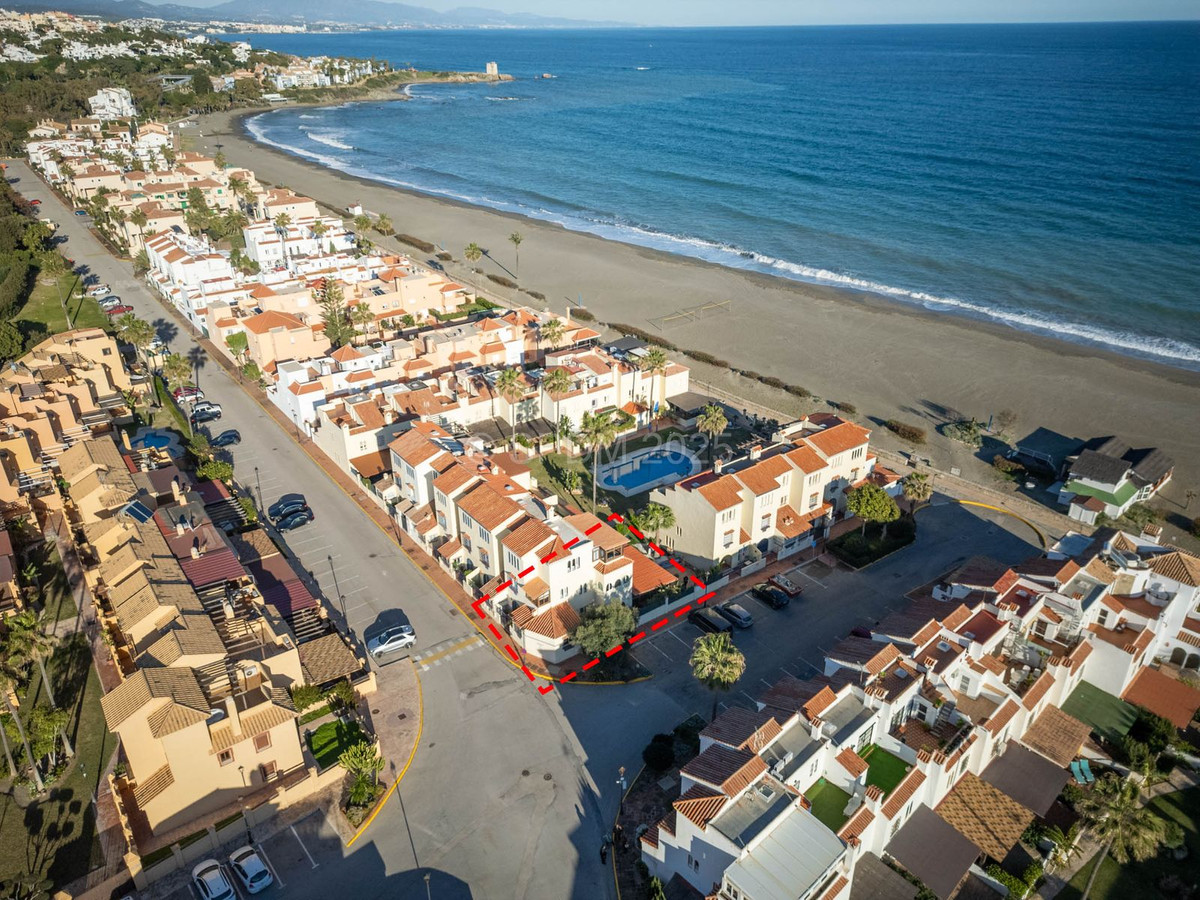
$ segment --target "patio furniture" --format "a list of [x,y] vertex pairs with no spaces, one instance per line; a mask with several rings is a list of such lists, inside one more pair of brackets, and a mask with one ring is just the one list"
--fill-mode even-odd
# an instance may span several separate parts
[[1088,759],[1082,758],[1079,763],[1082,773],[1088,784],[1095,782],[1095,777],[1091,771]]
[[1082,768],[1079,761],[1072,761],[1070,765],[1070,769],[1076,783],[1081,786],[1086,786],[1087,782],[1083,774]]

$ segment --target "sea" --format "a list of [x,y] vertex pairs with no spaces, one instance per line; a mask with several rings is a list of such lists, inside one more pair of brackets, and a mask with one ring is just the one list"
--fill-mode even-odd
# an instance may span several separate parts
[[413,85],[407,103],[358,102],[327,108],[283,108],[250,118],[247,128],[262,142],[357,176],[561,224],[566,228],[790,279],[853,288],[924,308],[988,321],[1191,369],[1200,369],[1200,23],[574,30],[419,30],[249,36],[254,46],[306,55],[372,56],[419,69],[480,71],[493,59],[512,83]]

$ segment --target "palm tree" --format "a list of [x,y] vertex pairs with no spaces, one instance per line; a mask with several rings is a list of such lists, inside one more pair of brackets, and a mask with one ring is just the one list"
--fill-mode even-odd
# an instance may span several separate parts
[[291,223],[291,218],[289,214],[285,213],[280,213],[273,220],[277,229],[282,230],[286,229]]
[[318,241],[328,232],[329,228],[327,224],[318,220],[311,227],[311,231]]
[[355,326],[360,329],[359,333],[365,338],[368,333],[368,327],[375,323],[375,315],[370,306],[365,302],[361,302],[349,310],[350,322]]
[[580,442],[592,452],[592,507],[594,512],[597,506],[598,462],[601,450],[611,444],[616,435],[616,425],[609,412],[584,412],[577,437]]
[[657,376],[661,375],[665,370],[669,362],[664,350],[659,347],[652,347],[642,358],[639,364],[640,369],[651,376],[651,392],[650,399],[651,417],[655,418],[655,384],[658,380]]
[[559,452],[559,445],[561,437],[561,425],[559,413],[559,406],[563,395],[571,389],[572,380],[567,370],[561,367],[556,367],[548,372],[542,380],[541,386],[551,397],[555,404],[555,420],[556,424],[555,443],[555,451]]
[[478,261],[483,256],[483,251],[476,242],[471,242],[464,248],[464,257],[469,261],[473,263]]
[[904,497],[910,501],[910,514],[914,512],[918,504],[927,502],[931,497],[933,490],[932,485],[927,474],[920,472],[912,472],[905,477],[902,482],[902,490]]
[[1103,861],[1109,853],[1118,864],[1124,865],[1131,860],[1143,861],[1152,858],[1173,836],[1167,822],[1142,805],[1139,784],[1110,772],[1101,777],[1079,803],[1079,810],[1090,825],[1092,836],[1102,843],[1081,899],[1087,900]]
[[360,239],[364,239],[371,226],[371,218],[363,213],[354,217],[353,222],[353,226]]
[[509,405],[510,431],[510,442],[515,442],[515,404],[523,397],[525,388],[523,378],[519,368],[511,367],[503,370],[496,379],[496,392],[507,401]]
[[[20,658],[31,660],[37,664],[47,699],[52,708],[57,708],[52,684],[45,665],[46,658],[52,656],[58,640],[44,632],[44,616],[39,616],[31,610],[26,610],[8,621],[10,644],[7,650]],[[70,758],[75,754],[63,727],[60,731],[60,736],[66,756]]]
[[707,436],[710,466],[713,460],[715,448],[715,438],[724,433],[729,424],[722,408],[716,404],[707,404],[698,418],[698,429]]
[[140,230],[144,229],[148,223],[148,218],[145,212],[140,208],[135,208],[129,217],[129,222]]
[[71,329],[71,321],[67,302],[70,292],[68,290],[68,297],[64,297],[61,288],[61,279],[68,271],[68,267],[62,255],[54,251],[49,251],[38,257],[38,265],[40,273],[54,280],[68,331]]
[[13,656],[7,654],[0,669],[0,694],[3,694],[8,711],[16,727],[25,752],[35,785],[39,794],[43,792],[45,787],[33,756],[31,747],[17,708],[12,701],[13,693],[19,684],[18,673],[14,664],[19,661]]
[[675,513],[670,507],[657,503],[648,503],[646,507],[636,516],[643,532],[652,534],[657,543],[661,531],[673,528],[676,523]]
[[117,333],[118,337],[134,346],[144,358],[151,343],[157,335],[154,326],[132,313],[126,313],[117,318]]
[[389,216],[385,214],[380,214],[377,218],[374,227],[380,234],[387,235],[391,234],[394,230]]
[[565,334],[565,328],[561,320],[557,318],[553,318],[539,327],[538,332],[539,337],[543,340],[553,349],[557,348],[563,341]]
[[519,247],[523,240],[523,237],[520,232],[514,232],[509,236],[508,240],[514,245],[516,262],[514,274],[519,278]]
[[694,677],[713,692],[712,720],[717,717],[717,692],[731,690],[745,671],[745,657],[732,642],[728,634],[721,632],[698,637],[695,641],[689,661]]
[[1053,844],[1047,863],[1047,869],[1061,869],[1066,867],[1074,856],[1078,855],[1081,849],[1078,843],[1081,827],[1079,822],[1074,822],[1065,833],[1057,826],[1051,826],[1045,833],[1046,838]]

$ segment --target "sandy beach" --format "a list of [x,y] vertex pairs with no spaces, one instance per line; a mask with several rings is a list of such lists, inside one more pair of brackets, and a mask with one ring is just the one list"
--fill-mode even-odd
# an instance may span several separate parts
[[[330,170],[255,142],[244,132],[240,114],[224,113],[202,117],[195,127],[181,132],[200,150],[215,154],[218,144],[231,162],[252,168],[262,180],[287,186],[340,210],[357,200],[373,214],[387,213],[398,231],[444,246],[458,258],[472,240],[490,251],[496,262],[482,260],[483,271],[505,274],[498,264],[512,268],[514,253],[507,235],[521,231],[520,282],[524,288],[544,294],[559,313],[578,297],[601,321],[625,323],[656,332],[652,319],[704,303],[730,301],[730,310],[667,326],[661,333],[677,346],[707,351],[734,364],[808,388],[818,397],[855,404],[860,421],[897,418],[926,426],[931,434],[930,454],[950,450],[933,432],[947,408],[984,420],[1005,407],[1018,413],[1018,437],[1041,425],[1079,439],[1115,433],[1135,447],[1159,446],[1177,461],[1176,475],[1161,504],[1179,513],[1185,489],[1195,487],[1200,469],[1200,375],[946,314],[931,313],[870,295],[736,270],[569,231],[555,225],[397,189]],[[533,303],[526,295],[504,290],[475,275],[472,282],[516,302]],[[462,262],[448,266],[451,274],[464,280],[471,277]],[[713,374],[709,367],[696,367],[698,378]]]

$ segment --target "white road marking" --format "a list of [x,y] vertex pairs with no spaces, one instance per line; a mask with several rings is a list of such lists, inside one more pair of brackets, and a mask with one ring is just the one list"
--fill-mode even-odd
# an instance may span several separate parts
[[272,874],[276,884],[282,889],[286,887],[285,883],[281,879],[276,868],[260,843],[256,848],[257,853],[261,856],[263,860]]
[[313,869],[317,868],[318,864],[313,859],[306,846],[293,825],[290,825],[289,828],[300,845],[305,855],[308,859]]
[[790,576],[792,573],[801,575],[823,588],[828,587],[825,583],[814,577],[804,572],[802,568],[797,568],[788,573]]

